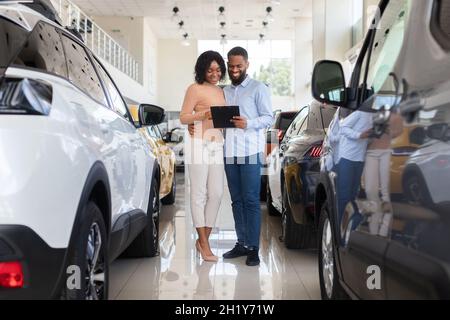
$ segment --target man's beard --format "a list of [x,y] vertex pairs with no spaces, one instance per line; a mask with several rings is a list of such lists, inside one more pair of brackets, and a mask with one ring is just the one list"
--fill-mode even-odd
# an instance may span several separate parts
[[233,79],[230,74],[229,77],[230,75],[230,79],[233,85],[236,86],[240,85],[245,79],[247,75],[246,70],[244,73],[243,71],[238,79]]

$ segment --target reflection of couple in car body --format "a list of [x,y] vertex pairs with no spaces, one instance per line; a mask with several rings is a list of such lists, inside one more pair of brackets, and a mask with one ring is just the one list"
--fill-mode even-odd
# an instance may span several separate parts
[[[237,236],[237,242],[234,248],[223,255],[226,260],[247,255],[247,265],[254,266],[259,265],[259,244],[261,217],[259,194],[260,187],[261,159],[265,144],[264,129],[272,125],[273,117],[269,89],[263,84],[250,78],[246,73],[249,66],[248,55],[245,49],[236,46],[228,54],[228,72],[232,85],[226,86],[223,90],[217,85],[225,76],[226,70],[224,60],[218,52],[208,51],[199,56],[195,69],[195,83],[188,88],[180,117],[181,123],[189,126],[192,137],[190,144],[186,144],[186,161],[189,173],[191,210],[194,225],[198,234],[196,248],[204,260],[214,262],[218,260],[211,250],[209,239],[217,217],[223,193],[225,172],[232,201],[233,214]],[[214,128],[210,108],[214,106],[225,106],[238,104],[241,115],[232,119],[235,128],[223,129]]]
[[[360,111],[355,111],[349,115],[337,115],[330,128],[330,141],[337,154],[333,156],[334,170],[337,174],[338,206],[339,220],[342,225],[346,206],[357,198],[362,176],[364,180],[364,189],[371,208],[366,208],[371,214],[369,221],[369,229],[371,233],[386,236],[392,219],[392,208],[389,190],[390,180],[391,140],[401,134],[403,128],[401,118],[396,113],[392,113],[387,129],[379,136],[375,136],[373,130],[373,114]],[[357,221],[352,228],[358,227]],[[342,114],[342,108],[337,113]]]

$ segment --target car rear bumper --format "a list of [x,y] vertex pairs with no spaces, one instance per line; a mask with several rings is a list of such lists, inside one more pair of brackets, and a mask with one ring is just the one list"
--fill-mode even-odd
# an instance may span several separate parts
[[54,249],[48,246],[34,231],[27,227],[16,225],[0,225],[0,262],[11,262],[15,261],[21,263],[24,275],[24,287],[19,289],[0,288],[0,300],[9,299],[47,299],[58,298],[64,273],[65,258],[67,249]]

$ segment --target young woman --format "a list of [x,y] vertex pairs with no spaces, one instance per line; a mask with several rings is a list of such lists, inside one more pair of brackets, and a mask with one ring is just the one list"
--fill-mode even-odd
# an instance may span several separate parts
[[186,162],[189,174],[191,211],[193,222],[198,234],[198,239],[195,246],[204,260],[215,262],[219,260],[210,249],[209,238],[216,221],[223,193],[224,184],[223,139],[222,130],[214,129],[211,119],[210,106],[226,106],[223,90],[217,84],[224,79],[226,73],[225,62],[219,53],[212,51],[207,51],[200,55],[195,66],[195,82],[187,89],[180,117],[181,123],[185,125],[195,124],[195,134],[186,149]]

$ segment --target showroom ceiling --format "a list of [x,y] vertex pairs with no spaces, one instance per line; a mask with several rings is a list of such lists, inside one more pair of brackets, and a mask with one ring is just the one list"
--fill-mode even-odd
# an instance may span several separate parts
[[[184,22],[184,28],[191,38],[207,40],[220,39],[221,34],[227,34],[227,40],[244,39],[257,39],[263,28],[263,22],[267,15],[266,9],[269,5],[272,9],[271,13],[275,20],[268,25],[268,31],[264,31],[267,39],[294,39],[294,17],[312,17],[312,0],[280,0],[280,5],[270,0],[136,0],[73,0],[87,15],[146,17],[151,17],[151,25],[158,38],[167,39],[177,39],[181,37],[178,22],[171,19],[174,6],[178,7],[181,18]],[[225,9],[225,31],[220,30],[219,9],[222,5]]]

